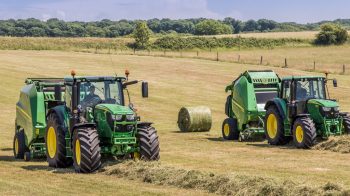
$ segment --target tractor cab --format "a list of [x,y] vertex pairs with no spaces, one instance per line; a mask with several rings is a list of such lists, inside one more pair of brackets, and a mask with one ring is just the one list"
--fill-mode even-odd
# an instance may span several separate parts
[[[334,100],[327,99],[327,85],[326,87],[327,79],[324,77],[289,77],[282,80],[282,88],[280,96],[286,103],[288,107],[286,108],[288,112],[288,117],[293,119],[299,115],[308,114],[316,120],[325,115],[325,111],[333,111],[333,117],[337,117],[334,115],[339,112],[339,107],[338,103]],[[338,85],[335,79],[333,82],[335,88]]]
[[[346,113],[339,113],[339,105],[336,100],[329,99],[328,89],[326,83],[332,79],[327,79],[327,73],[325,78],[316,76],[310,77],[309,76],[303,77],[287,77],[282,79],[281,86],[281,90],[278,98],[275,98],[268,101],[265,107],[267,111],[265,117],[265,135],[271,145],[282,145],[288,142],[291,136],[292,136],[295,146],[299,148],[311,148],[315,143],[316,136],[327,138],[332,135],[339,135],[348,133],[350,129],[349,118]],[[333,78],[333,86],[337,88],[337,81]]]

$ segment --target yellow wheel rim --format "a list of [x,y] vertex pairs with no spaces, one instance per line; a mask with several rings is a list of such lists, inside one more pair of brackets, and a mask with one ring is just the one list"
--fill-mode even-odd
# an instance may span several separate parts
[[56,133],[54,128],[52,127],[50,127],[47,134],[47,147],[48,153],[50,158],[54,158],[56,154],[57,143],[56,140]]
[[224,134],[227,138],[228,137],[230,133],[230,129],[229,124],[226,123],[224,126]]
[[140,156],[141,157],[139,152],[135,152],[134,151],[133,156],[135,160],[140,160]]
[[303,140],[303,136],[304,132],[302,127],[300,126],[301,125],[297,126],[295,133],[296,139],[298,143],[301,143]]
[[81,151],[80,142],[78,138],[75,142],[75,156],[77,164],[80,165],[81,159]]
[[15,139],[15,151],[16,157],[19,151],[19,145],[17,137]]
[[270,114],[268,117],[267,122],[267,130],[268,136],[272,139],[274,139],[276,137],[277,133],[277,126],[278,128],[277,120],[276,116],[274,114]]

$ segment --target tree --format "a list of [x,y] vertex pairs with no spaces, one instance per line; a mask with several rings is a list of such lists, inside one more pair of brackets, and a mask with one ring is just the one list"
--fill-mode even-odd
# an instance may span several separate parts
[[36,37],[41,37],[46,36],[46,34],[45,30],[39,27],[34,27],[30,28],[28,31],[27,29],[27,33],[29,36]]
[[146,22],[138,22],[136,25],[136,27],[133,33],[133,37],[135,38],[135,46],[138,48],[144,48],[148,47],[149,43],[149,41],[151,33],[149,28],[148,27]]
[[233,31],[232,27],[225,24],[221,22],[214,20],[205,20],[195,25],[195,34],[198,35],[210,35],[227,34],[231,34]]
[[244,26],[243,31],[249,32],[258,30],[259,25],[258,24],[256,21],[252,20],[247,20],[249,21],[245,22]]
[[325,45],[338,44],[342,44],[346,42],[348,38],[348,34],[346,30],[340,26],[336,24],[328,23],[321,25],[321,30],[316,36],[315,42],[316,44]]
[[243,23],[239,20],[233,19],[235,18],[228,17],[226,18],[225,18],[223,22],[228,25],[232,26],[233,29],[236,34],[241,32],[243,29]]

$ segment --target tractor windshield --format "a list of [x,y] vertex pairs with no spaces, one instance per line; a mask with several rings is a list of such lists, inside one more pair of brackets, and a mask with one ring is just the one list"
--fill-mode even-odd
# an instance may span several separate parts
[[[123,105],[124,104],[123,99],[123,95],[121,82],[117,81],[111,81],[86,82],[80,82],[79,97],[78,104],[83,108],[81,109],[86,109],[86,107],[90,107],[93,108],[98,104],[102,103]],[[67,86],[66,89],[65,98],[66,102],[70,105],[72,104],[72,86]]]
[[114,81],[100,81],[98,82],[82,82],[80,86],[80,102],[82,106],[87,104],[88,105],[92,105],[89,103],[94,103],[94,106],[95,105],[99,103],[122,104],[120,84],[118,82]]
[[296,81],[296,100],[319,99],[325,99],[325,90],[324,81],[320,79],[311,79],[309,80]]

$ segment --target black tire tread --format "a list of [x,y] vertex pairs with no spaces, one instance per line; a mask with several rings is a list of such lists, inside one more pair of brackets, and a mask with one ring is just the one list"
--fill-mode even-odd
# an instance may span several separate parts
[[[14,139],[13,142],[13,149],[14,157],[17,159],[24,159],[24,154],[27,150],[25,149],[27,149],[25,145],[25,137],[23,129],[15,133]],[[18,143],[18,154],[16,154],[15,149],[15,141],[17,137]]]
[[[265,119],[265,133],[266,139],[267,139],[269,144],[274,145],[284,145],[288,143],[288,139],[284,134],[284,127],[283,120],[282,116],[276,107],[274,105],[267,108]],[[268,116],[272,113],[276,116],[278,124],[277,133],[276,139],[272,140],[268,135],[267,130],[267,122]]]
[[344,130],[345,134],[350,134],[350,116],[348,115],[343,117],[343,122]]
[[75,129],[73,143],[74,147],[73,149],[73,153],[75,153],[75,143],[76,139],[79,139],[80,143],[81,151],[81,158],[80,165],[76,164],[76,160],[74,155],[74,166],[76,171],[80,173],[89,173],[93,172],[97,170],[101,167],[101,155],[100,151],[101,151],[99,144],[100,143],[99,136],[96,129],[92,128],[80,128],[76,130]]
[[[55,128],[57,140],[57,148],[56,155],[54,158],[50,158],[48,152],[49,151],[46,151],[46,156],[50,167],[63,168],[64,168],[68,167],[72,165],[72,159],[66,157],[66,149],[65,130],[64,126],[59,120],[56,113],[52,112],[47,118],[47,128],[45,136],[45,146],[46,144],[47,132],[49,127],[52,126]],[[46,145],[46,150],[47,148],[48,147]]]
[[296,118],[293,128],[293,136],[295,143],[296,144],[297,144],[295,137],[295,133],[296,127],[297,125],[301,125],[304,131],[304,138],[303,142],[299,145],[295,145],[297,146],[295,147],[300,148],[308,149],[315,145],[317,135],[316,128],[315,124],[311,118],[307,117],[302,117],[297,119]]
[[[237,126],[237,120],[233,118],[227,118],[223,121],[222,128],[222,134],[224,139],[229,140],[238,140],[239,138],[239,132]],[[224,132],[224,128],[225,124],[228,124],[229,126],[229,132],[230,130],[229,136],[225,136]]]
[[156,129],[154,127],[150,126],[146,126],[138,127],[137,138],[139,143],[140,151],[140,159],[142,160],[151,161],[155,161],[160,159],[160,153],[159,140]]

